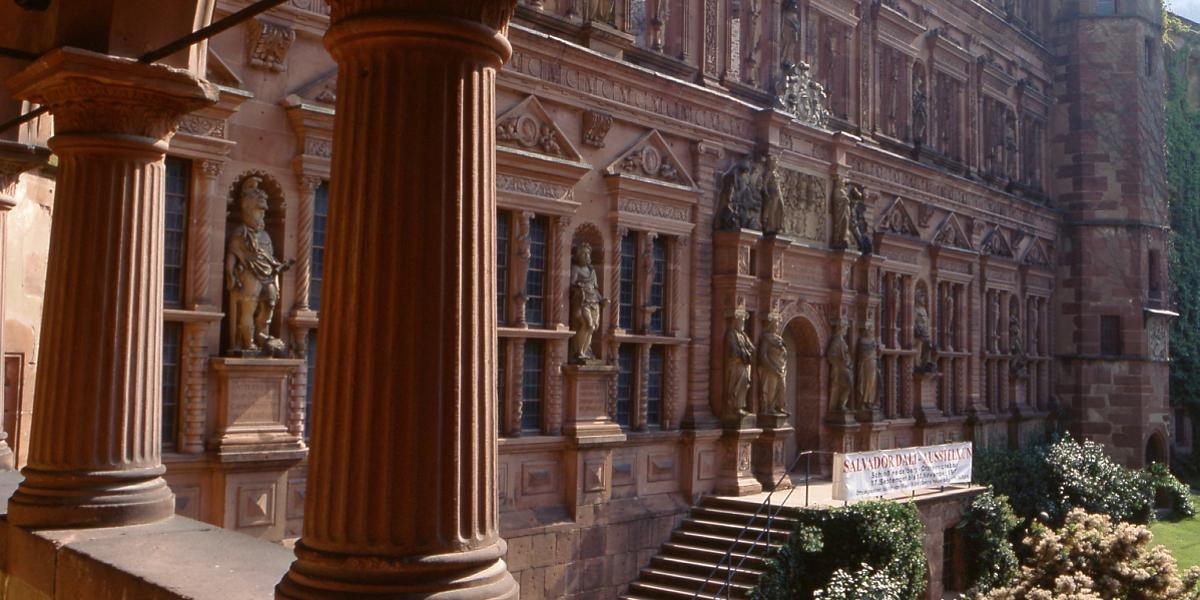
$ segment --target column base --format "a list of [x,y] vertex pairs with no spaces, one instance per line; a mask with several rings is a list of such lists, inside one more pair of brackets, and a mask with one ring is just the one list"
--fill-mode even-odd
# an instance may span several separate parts
[[460,553],[404,557],[326,552],[306,547],[302,538],[295,547],[297,559],[283,579],[276,587],[276,598],[291,600],[326,600],[360,598],[409,598],[452,597],[463,600],[514,600],[518,598],[518,586],[501,558],[506,552],[506,545],[501,539],[491,546]]
[[12,450],[6,441],[0,440],[0,471],[11,471],[15,469],[15,456]]
[[167,519],[174,514],[175,498],[162,476],[163,466],[142,471],[143,478],[129,471],[80,473],[72,472],[45,472],[27,467],[21,471],[24,479],[9,501],[8,520],[15,525],[28,528],[52,528],[56,529],[114,527],[152,523]]

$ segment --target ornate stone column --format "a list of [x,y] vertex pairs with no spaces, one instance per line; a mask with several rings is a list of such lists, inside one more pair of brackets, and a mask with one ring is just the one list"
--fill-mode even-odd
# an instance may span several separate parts
[[297,178],[301,192],[298,204],[297,252],[295,268],[295,279],[296,299],[294,311],[305,312],[311,310],[309,304],[311,281],[311,264],[315,199],[316,193],[322,182],[322,178],[312,175],[302,175]]
[[23,482],[9,501],[10,522],[25,527],[99,527],[151,522],[171,516],[175,499],[162,477],[160,438],[165,148],[181,116],[217,99],[216,87],[200,81],[186,72],[71,48],[60,48],[47,54],[7,81],[15,96],[49,106],[55,120],[55,134],[49,144],[60,160],[49,258],[30,450]]
[[[388,597],[516,598],[517,588],[502,559],[507,549],[499,535],[496,481],[495,344],[495,75],[512,50],[505,37],[515,0],[475,0],[447,3],[424,0],[334,0],[326,44],[339,67],[328,237],[328,277],[323,283],[315,413],[303,533],[296,547],[297,560],[277,588],[277,597],[294,599]],[[398,288],[396,282],[421,282],[417,288]]]

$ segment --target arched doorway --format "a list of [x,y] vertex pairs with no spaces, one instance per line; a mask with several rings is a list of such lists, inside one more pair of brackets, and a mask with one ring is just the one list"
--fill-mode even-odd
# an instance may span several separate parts
[[[789,321],[783,335],[788,354],[787,389],[789,409],[792,413],[792,423],[795,428],[795,434],[786,449],[790,464],[798,452],[821,449],[821,425],[824,414],[824,399],[823,352],[816,327],[806,317],[798,316]],[[814,459],[814,467],[820,462]]]
[[1151,434],[1147,441],[1145,451],[1144,460],[1146,467],[1155,462],[1167,464],[1167,453],[1165,440],[1161,432],[1156,432]]

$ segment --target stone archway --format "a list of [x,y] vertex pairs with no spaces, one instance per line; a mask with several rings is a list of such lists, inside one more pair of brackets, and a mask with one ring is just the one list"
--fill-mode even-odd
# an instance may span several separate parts
[[[796,316],[789,321],[783,333],[784,340],[788,350],[787,401],[788,409],[792,414],[792,423],[795,428],[795,435],[788,443],[786,450],[789,464],[799,452],[821,449],[822,420],[825,412],[825,394],[823,358],[823,347],[817,327],[806,316]],[[820,462],[814,459],[814,467]]]
[[1145,467],[1155,462],[1166,464],[1168,460],[1167,446],[1162,432],[1156,431],[1149,436],[1145,448],[1144,461]]

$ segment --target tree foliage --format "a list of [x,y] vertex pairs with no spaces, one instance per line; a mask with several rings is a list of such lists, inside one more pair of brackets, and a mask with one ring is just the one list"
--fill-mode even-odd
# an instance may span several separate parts
[[1167,172],[1170,198],[1170,219],[1172,231],[1169,252],[1169,268],[1173,300],[1179,316],[1174,322],[1170,343],[1171,367],[1171,396],[1173,404],[1187,407],[1193,415],[1200,416],[1200,112],[1191,107],[1188,100],[1188,65],[1194,44],[1185,35],[1172,38],[1179,41],[1175,48],[1168,47],[1164,53],[1168,80],[1166,111]]
[[985,592],[1009,584],[1018,573],[1019,562],[1009,538],[1021,523],[1013,512],[1006,497],[989,490],[976,496],[964,510],[958,526],[965,545],[965,559],[967,568],[968,586],[974,591]]

